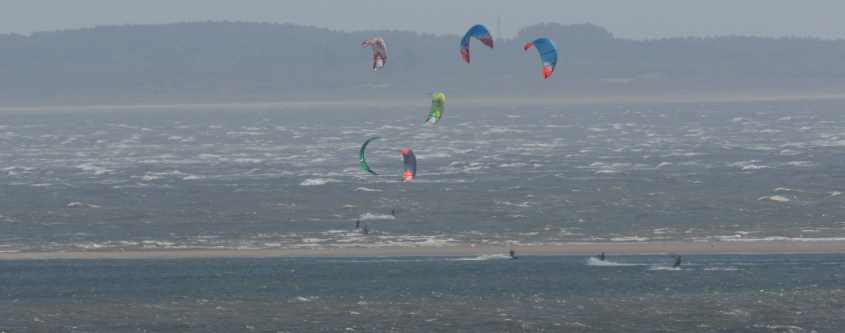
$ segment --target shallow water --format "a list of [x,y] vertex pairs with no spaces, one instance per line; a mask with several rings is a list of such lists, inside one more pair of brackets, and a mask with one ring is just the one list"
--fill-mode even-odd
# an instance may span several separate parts
[[598,265],[582,257],[522,257],[515,261],[494,254],[462,258],[317,258],[133,260],[0,261],[0,329],[11,331],[37,330],[67,332],[136,332],[140,331],[227,332],[239,331],[276,332],[398,331],[403,332],[735,332],[839,332],[845,325],[845,255],[687,256],[681,269],[670,269],[671,256],[608,256],[608,260],[618,265]]
[[[845,239],[844,191],[845,102],[821,102],[579,106],[483,107],[450,103],[438,129],[422,126],[427,107],[424,101],[417,106],[275,109],[184,109],[163,110],[0,112],[0,251],[89,249],[270,248],[308,248],[358,246],[443,246],[451,244],[544,244],[579,241],[740,240],[783,239],[798,240]],[[410,185],[399,182],[401,162],[398,150],[411,145],[419,160],[418,180]],[[370,164],[381,176],[371,176],[358,169],[357,151],[362,141],[375,134],[384,137],[368,149]],[[353,230],[355,219],[362,220],[372,232],[366,237]]]

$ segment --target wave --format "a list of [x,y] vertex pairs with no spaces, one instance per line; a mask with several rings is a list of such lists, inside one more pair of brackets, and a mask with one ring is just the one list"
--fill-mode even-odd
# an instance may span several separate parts
[[803,167],[807,168],[814,167],[818,164],[810,161],[789,161],[791,162],[787,162],[784,164],[788,166],[799,167]]
[[650,238],[637,236],[622,236],[620,237],[614,237],[610,238],[610,241],[615,242],[645,242],[650,240]]
[[71,208],[100,208],[101,206],[93,204],[78,202],[71,202],[66,205],[66,207]]
[[706,271],[736,271],[740,270],[736,267],[730,266],[726,266],[728,267],[707,267],[703,269]]
[[382,192],[382,190],[380,189],[376,189],[364,187],[359,187],[355,189],[355,191],[370,192]]
[[623,267],[638,266],[642,266],[642,264],[624,263],[620,263],[607,260],[603,261],[595,257],[589,257],[586,261],[587,266],[610,267]]
[[298,185],[303,186],[318,186],[325,185],[329,183],[333,183],[340,182],[340,181],[335,179],[329,178],[310,178],[305,180]]
[[84,171],[91,172],[96,175],[101,175],[109,173],[110,173],[114,170],[107,169],[107,168],[94,165],[91,163],[84,163],[76,166],[76,168],[78,168]]
[[652,267],[648,269],[651,271],[680,271],[684,270],[680,267],[662,266],[652,266]]
[[388,214],[375,214],[367,212],[369,213],[360,214],[359,220],[363,221],[374,220],[395,220],[396,218],[395,216]]
[[747,161],[740,161],[727,164],[731,167],[736,167],[743,171],[751,171],[756,170],[767,169],[771,167],[765,165],[755,164],[761,162],[758,160],[749,160]]
[[300,302],[311,302],[315,300],[317,300],[320,298],[317,296],[307,296],[309,297],[297,296],[299,297],[295,297],[293,300]]
[[532,207],[532,203],[528,201],[517,203],[511,202],[509,201],[496,200],[494,201],[496,205],[505,206],[517,207],[524,208],[528,208]]
[[509,260],[513,259],[509,255],[505,254],[489,254],[485,255],[482,255],[474,257],[469,257],[450,259],[456,261],[478,261],[501,260]]
[[845,241],[845,237],[796,237],[774,236],[768,236],[770,237],[754,238],[720,238],[719,241],[736,242],[769,242],[773,241],[796,242],[838,242]]
[[451,158],[452,156],[451,154],[440,152],[436,152],[438,153],[424,154],[415,154],[418,159],[427,159],[446,158]]
[[782,202],[780,203],[792,201],[792,200],[784,196],[778,195],[773,195],[771,196],[766,196],[758,198],[758,200],[768,200],[776,202]]

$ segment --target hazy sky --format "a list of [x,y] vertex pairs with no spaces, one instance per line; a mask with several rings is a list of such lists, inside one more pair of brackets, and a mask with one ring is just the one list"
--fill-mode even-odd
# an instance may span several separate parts
[[472,23],[484,23],[495,30],[497,16],[501,16],[503,35],[513,35],[520,27],[541,22],[558,22],[566,24],[591,22],[605,27],[618,36],[640,38],[695,35],[702,36],[733,34],[769,36],[813,36],[827,38],[845,38],[845,20],[840,19],[845,10],[845,1],[837,0],[600,0],[567,1],[563,0],[331,0],[0,0],[0,33],[25,33],[102,25],[160,23],[214,20],[226,20],[299,23],[341,30],[396,29],[440,33],[461,33]]

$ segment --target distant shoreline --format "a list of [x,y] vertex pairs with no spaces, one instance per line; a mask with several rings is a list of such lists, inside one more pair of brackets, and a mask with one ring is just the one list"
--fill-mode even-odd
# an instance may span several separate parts
[[[669,95],[649,94],[589,95],[567,95],[556,97],[543,96],[525,97],[506,97],[498,96],[480,97],[476,96],[464,97],[449,97],[450,105],[462,104],[499,106],[526,105],[592,105],[615,104],[665,104],[783,102],[838,100],[845,100],[845,92],[805,92],[799,93],[755,92],[716,93],[689,94],[667,93]],[[291,110],[317,108],[338,109],[360,107],[387,107],[421,105],[423,98],[400,97],[396,98],[302,100],[277,101],[189,103],[132,104],[119,104],[16,106],[0,106],[0,112],[50,112],[73,111],[105,111],[160,110],[190,110],[207,109],[225,110],[233,108],[266,110],[271,109]]]
[[[200,258],[252,258],[295,257],[451,257],[474,256],[506,253],[508,248],[501,246],[483,246],[458,245],[439,247],[381,247],[367,248],[363,247],[308,249],[218,249],[150,250],[104,250],[82,251],[32,252],[0,252],[0,260],[59,260],[64,259],[87,260],[114,259],[177,259]],[[845,253],[845,241],[756,241],[752,242],[730,241],[714,241],[710,242],[653,242],[631,243],[566,243],[560,244],[513,246],[518,256],[588,256],[603,252],[609,255],[653,255],[676,254],[686,255],[725,254],[747,255],[760,254],[804,254]]]

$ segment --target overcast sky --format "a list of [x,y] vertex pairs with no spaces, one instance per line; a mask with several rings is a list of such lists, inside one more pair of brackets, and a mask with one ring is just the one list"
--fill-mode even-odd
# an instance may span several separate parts
[[192,21],[225,20],[297,23],[341,30],[396,29],[436,33],[462,33],[470,24],[483,23],[495,31],[497,17],[501,17],[502,35],[511,36],[521,27],[541,22],[578,23],[594,23],[605,27],[619,37],[642,38],[685,36],[707,36],[731,34],[765,36],[808,36],[845,39],[845,20],[840,19],[845,11],[845,0],[588,0],[578,1],[556,0],[257,0],[0,0],[0,33],[18,33],[88,27],[100,25],[164,23]]

